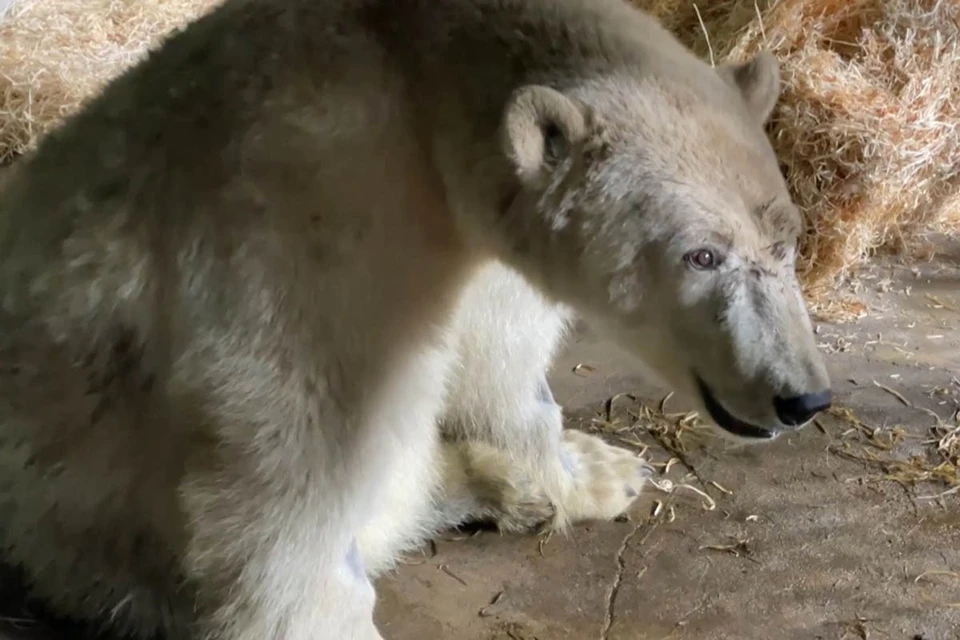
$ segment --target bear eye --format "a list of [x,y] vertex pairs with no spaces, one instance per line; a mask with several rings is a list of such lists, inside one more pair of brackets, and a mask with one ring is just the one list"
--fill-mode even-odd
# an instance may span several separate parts
[[708,270],[713,269],[719,266],[720,261],[715,251],[711,249],[702,248],[690,252],[685,255],[686,262],[692,267],[699,270]]

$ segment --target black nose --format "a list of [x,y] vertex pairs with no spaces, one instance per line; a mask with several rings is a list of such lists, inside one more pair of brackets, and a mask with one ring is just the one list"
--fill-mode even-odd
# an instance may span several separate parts
[[785,424],[792,426],[800,425],[809,421],[820,412],[829,408],[832,400],[832,394],[831,389],[815,393],[802,395],[790,398],[775,397],[774,406],[778,417]]

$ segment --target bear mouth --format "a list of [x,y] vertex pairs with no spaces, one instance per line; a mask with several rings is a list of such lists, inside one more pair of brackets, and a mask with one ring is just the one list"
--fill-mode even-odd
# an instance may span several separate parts
[[713,421],[725,431],[742,438],[762,440],[770,440],[776,436],[776,432],[750,424],[734,416],[723,407],[713,394],[709,387],[699,376],[695,376],[698,388],[705,406]]

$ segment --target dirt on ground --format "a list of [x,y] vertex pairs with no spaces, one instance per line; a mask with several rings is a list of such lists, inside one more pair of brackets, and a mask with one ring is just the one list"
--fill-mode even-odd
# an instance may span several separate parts
[[818,323],[819,341],[828,358],[836,394],[835,410],[807,429],[763,446],[735,447],[698,429],[680,399],[670,398],[660,410],[666,391],[650,384],[620,349],[582,330],[570,344],[553,374],[554,395],[566,408],[571,427],[589,430],[644,454],[660,465],[657,482],[622,521],[576,526],[567,536],[539,537],[470,531],[447,534],[379,583],[378,619],[388,640],[754,640],[954,640],[960,638],[960,492],[948,493],[959,481],[947,459],[960,401],[960,261],[947,256],[939,262],[918,267],[878,266],[861,281],[859,293],[868,305],[862,320],[844,325]]

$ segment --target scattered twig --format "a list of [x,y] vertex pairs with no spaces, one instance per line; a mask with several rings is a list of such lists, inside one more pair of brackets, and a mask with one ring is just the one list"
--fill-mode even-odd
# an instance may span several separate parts
[[745,539],[735,539],[735,543],[724,545],[704,545],[700,547],[700,550],[710,550],[728,553],[736,557],[746,557],[750,555],[751,551],[749,547],[749,540]]
[[495,594],[488,604],[481,608],[478,613],[478,617],[487,617],[492,614],[489,613],[489,609],[497,605],[503,598],[505,594],[505,590],[501,590]]
[[[572,371],[573,373],[582,377],[586,377],[595,372],[596,372],[596,368],[590,365],[580,363],[573,367]],[[585,374],[580,374],[581,371],[585,372]]]
[[901,403],[910,408],[913,408],[913,404],[908,400],[901,394],[895,390],[890,387],[878,382],[879,381],[873,380],[873,384],[877,387],[892,395],[900,401]]
[[438,565],[438,569],[462,584],[464,587],[468,586],[467,582],[455,574],[444,564]]
[[946,576],[956,578],[960,578],[960,573],[952,571],[944,570],[929,570],[931,571],[926,571],[920,574],[915,578],[913,582],[917,583],[926,578],[930,576]]
[[917,500],[934,500],[942,498],[960,492],[960,484],[937,494],[921,496],[917,496]]
[[701,489],[685,483],[675,483],[668,479],[663,479],[658,481],[650,481],[656,488],[666,493],[671,494],[677,490],[683,488],[698,494],[703,500],[703,507],[705,510],[712,511],[716,509],[716,502],[711,496]]
[[733,492],[727,489],[715,481],[712,480],[708,482],[723,493],[729,495],[733,495]]

